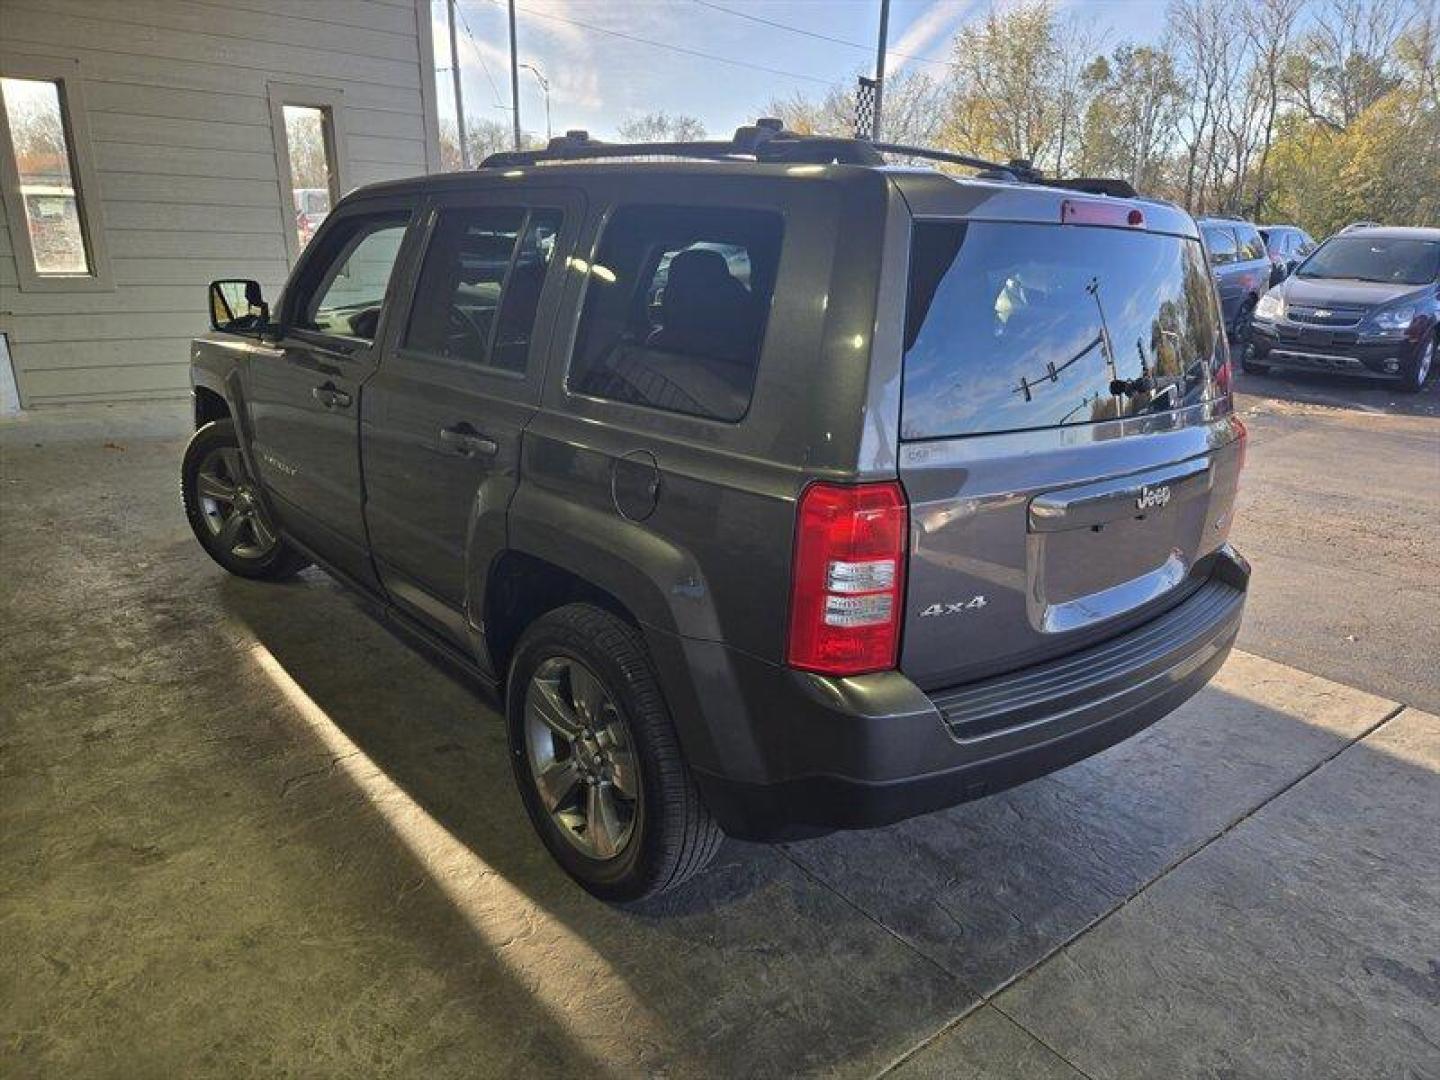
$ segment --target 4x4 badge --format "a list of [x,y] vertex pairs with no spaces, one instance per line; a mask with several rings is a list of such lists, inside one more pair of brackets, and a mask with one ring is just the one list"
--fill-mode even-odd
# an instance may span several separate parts
[[1142,486],[1141,492],[1135,501],[1136,507],[1141,510],[1163,507],[1171,500],[1171,490],[1169,485],[1159,485],[1155,487]]
[[920,617],[930,617],[961,614],[968,610],[977,610],[987,606],[988,601],[984,595],[977,595],[967,601],[961,601],[931,604],[920,612]]

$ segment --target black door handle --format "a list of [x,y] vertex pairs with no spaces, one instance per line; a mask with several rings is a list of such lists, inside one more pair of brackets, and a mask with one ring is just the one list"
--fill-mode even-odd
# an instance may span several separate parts
[[481,434],[467,423],[463,423],[450,427],[442,428],[439,433],[440,442],[463,456],[495,456],[499,449],[496,441]]
[[349,393],[340,390],[332,383],[328,382],[324,385],[312,388],[312,397],[318,401],[327,409],[350,407],[353,400]]

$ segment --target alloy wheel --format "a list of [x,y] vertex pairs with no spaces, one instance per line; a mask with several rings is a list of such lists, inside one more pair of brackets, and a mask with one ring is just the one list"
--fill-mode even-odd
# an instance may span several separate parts
[[1436,346],[1433,336],[1417,362],[1417,384],[1423,388],[1429,376]]
[[210,451],[202,460],[196,474],[196,495],[206,528],[222,549],[240,558],[253,559],[266,557],[277,546],[278,538],[274,529],[266,519],[253,484],[250,480],[238,448],[221,446]]
[[638,762],[625,720],[600,680],[582,662],[567,656],[551,656],[538,665],[526,690],[524,718],[526,752],[530,773],[542,805],[563,836],[586,856],[603,862],[620,856],[633,836],[641,797]]

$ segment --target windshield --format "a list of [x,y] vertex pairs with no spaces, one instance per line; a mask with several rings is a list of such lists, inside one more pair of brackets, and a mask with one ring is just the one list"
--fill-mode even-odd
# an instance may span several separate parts
[[1434,281],[1440,273],[1440,241],[1405,238],[1343,236],[1330,240],[1299,268],[1297,275],[1303,278],[1355,280],[1391,284],[1421,285]]
[[902,437],[911,439],[1053,427],[1175,409],[1204,399],[1212,384],[1209,368],[1221,359],[1213,288],[1200,244],[1195,240],[1134,230],[1034,224],[927,222],[915,225],[904,364]]

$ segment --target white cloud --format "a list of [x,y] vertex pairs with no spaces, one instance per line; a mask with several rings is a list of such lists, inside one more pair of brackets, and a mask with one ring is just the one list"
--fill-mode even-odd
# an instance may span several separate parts
[[[947,36],[959,22],[967,17],[979,7],[978,0],[936,0],[929,8],[909,25],[899,39],[889,43],[888,48],[896,52],[914,55],[925,55],[942,36]],[[892,72],[897,72],[913,61],[901,56],[890,56],[886,64]]]

